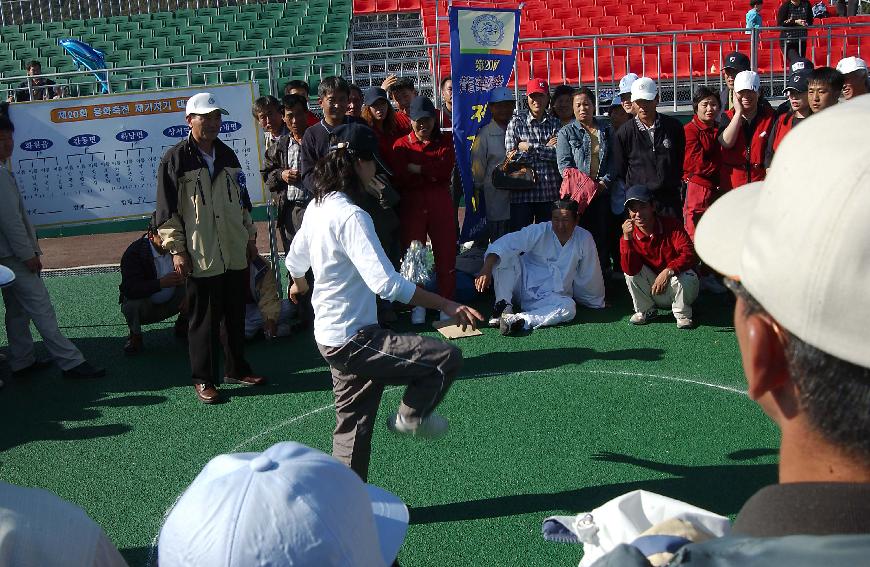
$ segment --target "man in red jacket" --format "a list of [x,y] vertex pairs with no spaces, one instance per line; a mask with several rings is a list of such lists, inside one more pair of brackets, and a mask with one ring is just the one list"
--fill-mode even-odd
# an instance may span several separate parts
[[721,190],[729,190],[752,182],[764,180],[766,171],[764,162],[768,139],[771,134],[774,118],[774,112],[768,105],[760,104],[760,82],[758,74],[752,71],[742,71],[734,79],[734,108],[726,112],[723,122],[727,124],[719,135],[719,141],[722,146],[722,167],[720,177]]
[[634,325],[644,325],[657,315],[657,308],[672,308],[679,329],[693,328],[692,305],[699,293],[699,282],[697,274],[692,270],[698,261],[691,241],[679,219],[657,215],[651,191],[645,185],[636,185],[627,190],[625,205],[630,216],[622,225],[623,237],[620,241],[620,261],[635,310],[629,321]]

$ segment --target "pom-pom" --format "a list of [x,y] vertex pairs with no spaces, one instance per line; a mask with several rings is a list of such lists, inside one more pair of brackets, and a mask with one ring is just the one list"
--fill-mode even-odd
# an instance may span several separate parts
[[424,246],[419,240],[412,241],[401,263],[400,270],[401,275],[412,283],[425,287],[431,282],[434,263],[434,257],[431,248]]

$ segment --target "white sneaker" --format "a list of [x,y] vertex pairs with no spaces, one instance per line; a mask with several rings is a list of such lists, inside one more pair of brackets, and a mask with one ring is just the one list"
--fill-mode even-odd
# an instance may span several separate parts
[[493,311],[488,323],[489,327],[499,328],[502,315],[509,315],[514,314],[512,304],[508,303],[504,300],[501,300],[493,305]]
[[424,324],[426,320],[426,308],[418,306],[413,308],[411,315],[411,323],[417,325]]
[[434,412],[418,422],[412,422],[407,420],[401,415],[397,413],[392,415],[388,420],[387,425],[388,429],[401,434],[420,437],[427,439],[432,439],[440,437],[446,433],[449,426],[448,420],[442,416]]
[[637,312],[633,314],[630,318],[630,323],[634,325],[642,325],[646,324],[657,316],[657,309],[654,307],[645,312]]
[[700,278],[700,285],[702,290],[708,291],[714,294],[723,294],[728,291],[726,287],[721,284],[713,274],[709,274]]
[[678,329],[691,329],[694,324],[692,319],[688,317],[682,316],[676,316],[677,325]]

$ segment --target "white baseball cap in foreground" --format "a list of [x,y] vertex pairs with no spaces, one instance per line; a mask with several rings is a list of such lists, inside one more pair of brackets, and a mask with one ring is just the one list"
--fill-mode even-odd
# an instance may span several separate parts
[[161,530],[158,545],[158,562],[161,567],[243,567],[274,566],[323,567],[390,566],[397,555],[407,531],[408,510],[398,497],[384,490],[364,483],[352,470],[329,455],[294,442],[285,442],[274,445],[262,453],[248,453],[221,455],[211,460],[174,506]]
[[866,125],[870,123],[870,97],[860,97],[846,105],[837,105],[805,120],[785,137],[776,153],[765,180],[734,189],[717,200],[699,221],[694,245],[701,258],[715,270],[742,283],[780,325],[805,342],[825,352],[862,367],[870,367],[870,343],[867,338],[870,319],[870,153]]
[[645,77],[640,77],[631,84],[631,101],[633,102],[639,100],[652,100],[656,98],[657,94],[657,85],[652,79]]
[[739,92],[745,90],[752,90],[758,92],[760,89],[760,79],[758,74],[753,71],[742,71],[735,76],[734,83],[734,91]]
[[866,61],[858,57],[852,56],[841,59],[836,66],[837,71],[845,75],[855,71],[864,70],[866,73],[867,69]]
[[207,92],[203,92],[191,96],[186,103],[185,116],[193,114],[208,114],[217,110],[224,115],[229,115],[228,111],[222,108],[214,94]]

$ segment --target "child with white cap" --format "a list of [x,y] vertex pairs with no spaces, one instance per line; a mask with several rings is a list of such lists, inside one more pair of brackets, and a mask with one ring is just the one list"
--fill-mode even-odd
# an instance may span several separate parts
[[722,146],[722,166],[720,174],[720,189],[729,190],[751,182],[763,180],[765,176],[765,154],[774,119],[774,111],[767,104],[759,104],[760,96],[760,76],[754,71],[741,71],[734,79],[733,108],[724,113],[723,122],[727,124],[719,135],[719,141]]

